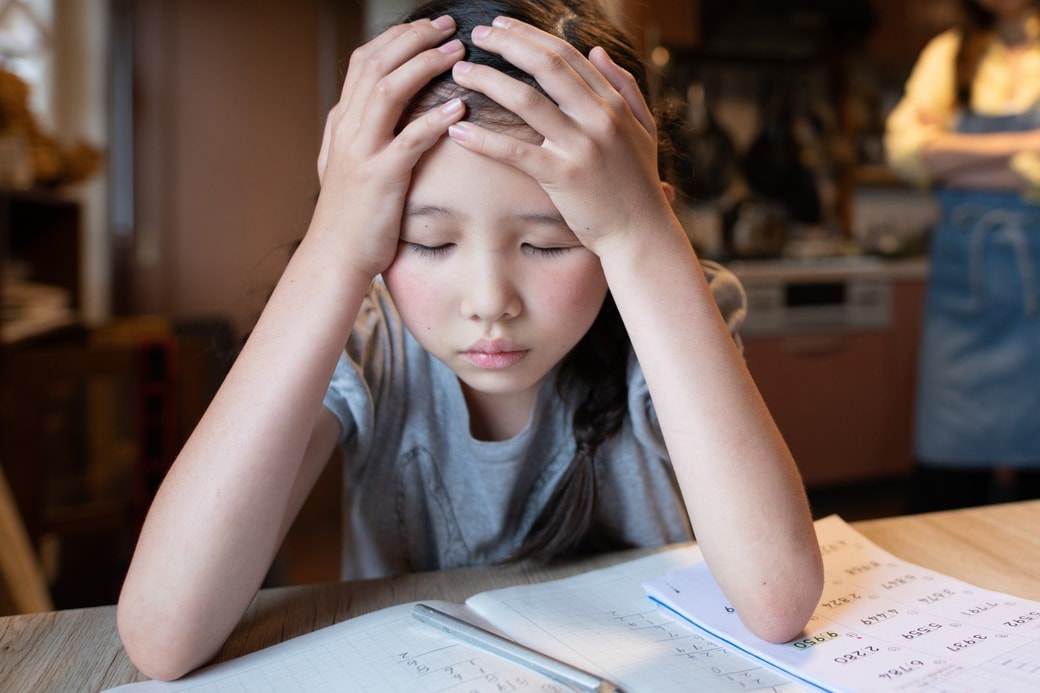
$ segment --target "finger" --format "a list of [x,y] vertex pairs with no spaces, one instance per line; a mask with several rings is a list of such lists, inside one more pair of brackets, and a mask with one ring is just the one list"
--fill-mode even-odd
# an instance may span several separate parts
[[391,130],[396,126],[408,102],[433,78],[451,69],[453,65],[463,58],[465,50],[463,43],[457,39],[453,39],[443,45],[423,51],[413,57],[379,80],[377,87],[373,88],[369,98],[359,105],[360,109],[351,109],[349,117],[353,120],[360,122],[363,129],[367,124]]
[[[465,88],[484,94],[508,111],[514,113],[528,125],[544,137],[561,137],[569,121],[567,115],[577,116],[576,109],[572,104],[569,109],[562,104],[558,105],[553,101],[533,87],[506,75],[495,68],[461,61],[452,68],[452,75],[457,84]],[[565,114],[565,110],[570,110],[571,114]]]
[[461,98],[457,97],[424,114],[405,126],[397,136],[391,146],[392,154],[400,170],[411,171],[424,153],[436,144],[448,132],[449,128],[459,121],[465,113],[465,105]]
[[543,173],[549,168],[547,154],[539,145],[522,140],[504,133],[486,129],[472,123],[463,121],[452,124],[448,129],[448,133],[452,140],[466,149],[512,166],[538,180],[537,173]]
[[345,113],[350,113],[350,119],[357,123],[361,122],[361,114],[366,108],[381,80],[419,54],[447,40],[454,31],[454,20],[449,17],[441,17],[434,20],[421,20],[391,27],[351,54],[339,101]]
[[473,32],[473,42],[479,47],[500,55],[514,65],[534,76],[540,85],[554,100],[561,102],[577,83],[575,76],[580,80],[583,88],[589,88],[601,98],[608,98],[617,91],[606,79],[579,51],[566,41],[512,18],[497,17],[490,27],[476,27]]
[[456,38],[439,47],[425,50],[414,56],[389,74],[378,80],[378,86],[357,89],[334,107],[329,115],[323,135],[323,140],[318,162],[319,170],[319,180],[323,179],[325,169],[335,141],[348,141],[361,136],[373,150],[380,148],[390,138],[408,101],[435,76],[446,71],[464,55],[464,45]]
[[589,59],[591,64],[600,72],[625,100],[630,110],[649,133],[656,133],[656,123],[653,115],[634,76],[614,62],[605,49],[596,45],[590,52]]
[[372,87],[382,78],[422,51],[447,39],[455,30],[455,22],[449,15],[430,20],[422,19],[406,24],[393,26],[351,53],[340,101],[349,108],[354,96],[363,105],[370,96]]

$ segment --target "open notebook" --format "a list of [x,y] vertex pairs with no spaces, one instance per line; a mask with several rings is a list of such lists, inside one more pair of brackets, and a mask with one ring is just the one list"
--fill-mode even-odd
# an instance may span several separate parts
[[[697,547],[682,547],[616,566],[556,581],[485,592],[472,597],[463,605],[425,602],[618,684],[625,691],[664,693],[686,691],[793,691],[812,690],[782,673],[667,613],[647,598],[642,582],[702,560]],[[553,681],[455,639],[412,617],[412,604],[404,604],[361,616],[209,668],[172,683],[145,682],[119,687],[120,693],[144,693],[152,691],[234,692],[347,691],[442,691],[446,692],[569,691]]]
[[[1002,691],[1040,691],[1040,603],[986,590],[899,559],[876,546],[835,515],[815,522],[824,556],[826,583],[822,600],[801,638],[779,645],[767,643],[746,631],[706,567],[696,546],[684,547],[565,579],[486,592],[471,597],[465,604],[428,603],[619,685],[626,693],[686,691]],[[204,670],[172,684],[146,682],[118,688],[125,693],[153,691],[443,691],[447,692],[564,691],[561,685],[469,645],[413,618],[411,603],[362,616]]]

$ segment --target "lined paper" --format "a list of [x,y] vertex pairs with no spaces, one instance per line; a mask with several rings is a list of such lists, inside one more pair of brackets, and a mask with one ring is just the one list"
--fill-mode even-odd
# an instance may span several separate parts
[[410,603],[367,614],[208,668],[174,682],[151,681],[125,685],[111,690],[129,693],[171,692],[212,693],[276,693],[337,691],[426,691],[496,693],[507,691],[543,691],[547,693],[563,693],[567,690],[558,683],[502,659],[450,638],[413,618]]

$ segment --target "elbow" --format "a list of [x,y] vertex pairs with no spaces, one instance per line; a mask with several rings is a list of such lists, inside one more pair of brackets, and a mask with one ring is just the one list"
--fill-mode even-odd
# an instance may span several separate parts
[[193,637],[171,617],[165,617],[159,613],[151,613],[121,596],[117,609],[117,630],[125,651],[136,668],[147,678],[164,681],[172,681],[185,675],[207,662],[216,653],[203,650],[198,646],[202,639]]
[[823,589],[824,579],[822,561],[817,561],[814,566],[809,566],[797,579],[771,587],[767,586],[760,592],[758,604],[742,610],[737,610],[742,622],[752,633],[766,641],[779,644],[791,641],[802,635],[809,621],[819,604]]

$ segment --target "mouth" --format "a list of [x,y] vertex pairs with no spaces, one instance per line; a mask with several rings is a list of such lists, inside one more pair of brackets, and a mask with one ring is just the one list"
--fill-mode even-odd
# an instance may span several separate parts
[[508,368],[517,364],[526,356],[529,350],[507,340],[501,339],[481,340],[475,343],[462,352],[462,356],[478,368],[491,370]]

